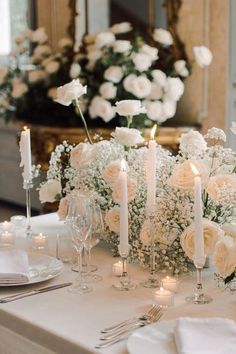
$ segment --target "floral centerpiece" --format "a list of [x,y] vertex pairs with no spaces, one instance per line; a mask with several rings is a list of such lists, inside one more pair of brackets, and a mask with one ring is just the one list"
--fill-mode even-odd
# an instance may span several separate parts
[[[190,163],[194,163],[201,176],[203,192],[202,196],[204,216],[204,234],[205,254],[210,256],[214,253],[216,244],[226,239],[227,232],[225,226],[235,218],[236,196],[236,153],[221,145],[227,140],[223,131],[212,127],[204,137],[198,131],[191,131],[181,137],[179,154],[175,156],[157,145],[156,150],[156,185],[157,189],[156,198],[156,211],[154,216],[155,230],[155,253],[158,269],[168,269],[175,273],[186,272],[192,267],[194,245],[193,230],[193,213],[194,197],[193,193],[194,175],[190,167]],[[68,204],[68,195],[75,191],[92,192],[102,210],[106,227],[104,238],[111,246],[116,255],[119,239],[119,206],[121,195],[118,179],[122,157],[126,159],[128,170],[129,232],[129,240],[131,247],[130,257],[133,261],[145,266],[149,265],[150,249],[150,228],[145,215],[147,194],[146,173],[147,148],[139,131],[133,128],[117,127],[109,141],[86,142],[73,146],[66,142],[59,145],[51,157],[47,180],[40,188],[40,198],[42,202],[49,202],[60,201],[58,213],[61,219],[65,218]],[[127,121],[144,111],[141,102],[133,100],[118,101],[114,108],[118,114],[126,117]],[[80,99],[74,100],[78,93],[74,92],[75,96],[71,95],[71,101],[78,105]],[[80,96],[84,92],[80,89]]]

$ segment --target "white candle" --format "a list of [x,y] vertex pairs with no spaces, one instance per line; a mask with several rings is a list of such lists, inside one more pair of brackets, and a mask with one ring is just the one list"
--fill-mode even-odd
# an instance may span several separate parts
[[166,277],[162,279],[162,286],[163,288],[172,292],[176,292],[177,291],[178,283],[177,279],[167,276]]
[[46,247],[48,242],[48,238],[47,236],[42,234],[41,232],[39,235],[35,235],[32,237],[33,247],[35,248],[42,249]]
[[10,222],[6,221],[5,221],[1,223],[2,229],[5,231],[9,231],[10,230],[12,226]]
[[128,201],[127,182],[126,163],[124,159],[122,159],[121,164],[121,168],[119,176],[119,180],[121,196],[120,209],[120,243],[119,248],[120,254],[125,253],[125,254],[129,252],[128,230]]
[[31,164],[32,166],[31,159],[31,148],[30,133],[30,129],[29,129],[26,127],[23,128],[25,129],[21,132],[20,147],[21,157],[21,161],[20,165],[21,167],[23,166],[24,167],[23,176],[24,180],[30,181],[31,179]]
[[112,273],[116,276],[121,276],[123,271],[123,266],[121,261],[117,261],[119,262],[113,264],[112,267]]
[[155,292],[155,297],[157,302],[161,307],[165,309],[166,308],[169,306],[171,306],[173,302],[173,294],[172,292],[161,287],[160,289]]
[[4,231],[1,235],[0,237],[1,241],[1,244],[6,246],[9,245],[13,244],[13,234],[8,231]]
[[203,220],[202,199],[201,178],[197,169],[195,165],[191,163],[191,167],[193,172],[195,176],[194,179],[194,262],[196,266],[199,265],[197,266],[203,267],[205,263],[204,243],[203,224]]
[[147,190],[147,204],[146,206],[147,214],[151,214],[155,211],[156,195],[156,143],[155,138],[156,126],[155,124],[151,131],[151,138],[149,142],[147,156],[146,168]]

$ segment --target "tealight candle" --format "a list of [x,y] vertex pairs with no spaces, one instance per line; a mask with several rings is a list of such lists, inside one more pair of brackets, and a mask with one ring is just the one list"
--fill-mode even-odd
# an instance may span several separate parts
[[42,234],[41,232],[39,235],[35,235],[32,237],[33,247],[39,249],[45,249],[43,248],[47,247],[48,242],[48,238],[47,236]]
[[113,264],[112,267],[112,273],[116,276],[121,276],[123,271],[123,266],[121,261],[117,261],[119,262]]
[[5,232],[2,232],[0,236],[1,244],[4,246],[8,246],[12,244],[13,244],[13,234],[8,231],[3,231]]
[[11,224],[10,222],[6,221],[5,221],[1,223],[2,229],[5,231],[9,231],[10,230],[12,225]]
[[14,215],[16,216],[12,216],[10,220],[11,220],[11,222],[15,227],[19,227],[20,228],[25,226],[26,218],[24,215]]
[[169,290],[172,292],[176,292],[177,290],[178,284],[178,280],[174,278],[167,276],[166,277],[162,279],[162,285],[164,289]]
[[163,309],[167,308],[167,307],[172,305],[173,301],[173,293],[171,291],[167,290],[162,287],[160,289],[155,292],[155,297],[157,302]]

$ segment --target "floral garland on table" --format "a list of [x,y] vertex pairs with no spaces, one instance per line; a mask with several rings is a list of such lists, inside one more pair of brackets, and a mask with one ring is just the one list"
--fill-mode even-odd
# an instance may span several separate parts
[[[228,238],[227,225],[234,220],[236,207],[236,153],[222,146],[226,139],[224,131],[212,127],[204,137],[198,131],[191,131],[181,137],[179,154],[174,156],[157,145],[156,150],[157,168],[156,166],[157,186],[156,212],[154,221],[156,233],[155,240],[155,249],[157,264],[157,269],[171,271],[175,273],[186,272],[191,269],[194,249],[193,224],[193,212],[194,198],[193,194],[194,176],[189,163],[194,163],[201,176],[203,191],[204,233],[205,254],[217,259],[217,251],[220,242],[226,242]],[[65,142],[58,146],[52,156],[46,182],[40,187],[40,201],[45,202],[52,202],[60,199],[60,203],[58,213],[61,219],[65,218],[69,194],[74,191],[91,191],[99,204],[104,215],[105,229],[104,239],[112,245],[113,252],[117,255],[117,246],[119,242],[119,218],[120,186],[118,181],[121,159],[125,157],[128,167],[129,239],[131,246],[130,258],[133,262],[137,262],[143,266],[148,266],[150,254],[150,228],[145,215],[147,191],[146,184],[146,174],[147,146],[136,147],[144,142],[139,130],[117,126],[109,142],[101,140],[91,144],[86,142],[73,146]],[[118,114],[126,115],[128,124],[131,117],[138,115],[143,109],[139,101],[126,100],[118,102],[115,108]],[[80,86],[80,94],[75,89],[75,96],[72,95],[71,86],[66,86],[70,94],[70,100],[79,105],[79,97],[84,91]],[[61,96],[57,101],[65,102]]]

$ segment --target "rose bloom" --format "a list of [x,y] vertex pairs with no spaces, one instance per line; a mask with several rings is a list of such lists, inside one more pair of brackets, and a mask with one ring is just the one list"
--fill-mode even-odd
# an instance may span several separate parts
[[81,84],[79,79],[74,79],[69,83],[59,87],[58,89],[57,87],[57,99],[56,97],[55,101],[63,105],[68,106],[72,103],[73,100],[77,100],[82,95],[87,93],[87,86],[84,86]]
[[116,113],[117,113],[121,116],[133,116],[138,115],[142,113],[146,113],[146,108],[141,106],[141,102],[138,100],[123,100],[115,103],[116,107],[115,106]]
[[60,201],[59,206],[57,211],[58,217],[59,215],[59,220],[65,220],[68,212],[68,200],[67,196],[65,197],[63,197]]
[[154,80],[157,84],[163,88],[165,88],[167,85],[167,79],[166,75],[163,71],[156,69],[151,72],[151,73]]
[[117,40],[112,44],[113,50],[116,53],[125,53],[129,52],[132,47],[130,41],[126,40]]
[[29,71],[28,75],[28,79],[29,83],[37,83],[37,82],[45,80],[47,77],[47,73],[43,70],[32,70],[34,71]]
[[127,22],[120,22],[122,23],[118,23],[111,26],[110,30],[115,34],[120,34],[129,32],[133,29],[131,23]]
[[154,47],[150,46],[146,44],[144,45],[140,48],[140,52],[145,54],[149,56],[152,61],[156,61],[158,58],[158,49]]
[[[214,251],[216,243],[224,236],[224,233],[219,226],[219,225],[207,219],[203,219],[203,224],[204,246],[204,251],[205,255],[212,255]],[[181,235],[180,238],[180,242],[183,249],[186,254],[190,259],[194,260],[194,223],[193,223],[188,227],[187,227]]]
[[149,69],[152,64],[152,62],[151,57],[144,53],[137,53],[132,56],[132,60],[134,64],[136,69],[141,72],[146,71]]
[[121,127],[116,127],[115,132],[112,133],[112,135],[119,144],[130,147],[143,143],[144,140],[139,130],[131,128]]
[[8,68],[4,67],[3,67],[1,68],[0,69],[0,84],[1,86],[4,82],[7,76],[8,72]]
[[[145,220],[142,226],[140,233],[140,239],[143,245],[146,246],[150,246],[151,242],[150,224],[150,222],[147,218],[147,220]],[[158,233],[155,227],[155,232],[156,232],[154,236],[154,240],[157,242],[161,241]]]
[[156,42],[158,42],[166,46],[172,45],[173,44],[173,40],[172,36],[170,32],[164,29],[160,28],[156,29],[154,29],[153,38]]
[[105,214],[105,222],[111,231],[115,232],[115,233],[119,234],[120,230],[120,207],[116,206],[111,209]]
[[147,114],[148,118],[154,121],[161,123],[162,121],[162,102],[158,101],[154,102],[149,102],[147,105]]
[[46,33],[45,28],[41,27],[36,30],[31,32],[30,39],[31,37],[32,42],[37,42],[41,44],[46,42],[48,38],[47,34]]
[[193,171],[192,170],[190,163],[192,163],[197,169],[198,170],[201,177],[202,186],[205,186],[207,184],[209,177],[209,171],[207,167],[202,161],[198,160],[193,160],[189,159],[191,160],[187,160],[180,164],[176,164],[173,169],[172,174],[168,181],[170,186],[175,188],[187,190],[190,190],[194,188],[194,179],[195,175]]
[[151,85],[151,91],[148,97],[148,99],[153,100],[158,100],[162,98],[163,96],[163,91],[161,87],[161,86],[156,83],[152,82]]
[[123,86],[126,91],[132,93],[133,89],[133,82],[135,78],[136,78],[138,77],[134,74],[129,74],[123,81]]
[[123,76],[123,71],[121,67],[117,66],[110,66],[109,68],[105,70],[104,74],[104,78],[109,81],[111,81],[115,83],[119,83]]
[[206,190],[212,200],[217,203],[221,203],[221,198],[223,192],[223,194],[227,193],[232,196],[236,196],[236,178],[234,175],[226,174],[218,174],[218,175],[211,177],[210,178],[206,188]]
[[52,99],[54,100],[56,98],[57,94],[57,88],[55,87],[51,87],[48,91],[47,96]]
[[78,169],[86,167],[95,160],[96,156],[92,145],[88,143],[80,143],[74,147],[71,151],[70,156],[70,160],[71,166],[75,168],[76,169]]
[[202,135],[198,131],[190,130],[188,133],[184,134],[182,134],[179,141],[180,141],[180,150],[184,153],[188,153],[189,151],[196,154],[200,154],[206,151],[207,147],[207,143],[206,142]]
[[27,85],[26,84],[21,82],[22,83],[20,83],[13,85],[13,89],[11,93],[12,97],[16,99],[20,98],[21,97],[26,93],[27,93],[29,89]]
[[105,82],[100,86],[99,91],[99,92],[103,98],[108,99],[112,99],[116,97],[117,89],[117,87],[112,84],[114,83],[110,82]]
[[59,70],[60,66],[59,62],[54,60],[51,61],[47,64],[45,66],[45,71],[49,74],[53,74],[57,72]]
[[236,133],[236,122],[232,122],[231,130],[235,135]]
[[120,160],[116,160],[109,163],[102,172],[101,174],[103,179],[105,180],[105,182],[112,186],[117,182],[121,168],[121,162]]
[[104,46],[110,46],[115,41],[115,37],[113,33],[109,32],[101,32],[96,36],[95,40],[95,44],[98,48],[102,48]]
[[92,100],[89,109],[90,115],[92,119],[98,117],[102,118],[105,122],[109,122],[111,119],[115,117],[115,111],[110,102],[99,96],[95,96]]
[[165,119],[165,120],[174,116],[176,112],[176,101],[175,101],[168,99],[164,99],[162,106],[163,112],[163,119]]
[[77,63],[72,63],[71,67],[70,68],[69,74],[71,79],[75,79],[78,78],[79,75],[81,71],[81,66]]
[[146,76],[139,76],[135,78],[134,79],[132,83],[132,91],[133,95],[141,99],[142,98],[144,98],[150,95],[152,87],[151,82]]
[[217,269],[220,275],[224,277],[231,275],[235,270],[236,266],[236,245],[232,238],[225,235],[222,239],[217,242],[213,256],[213,264]]
[[58,47],[63,50],[63,49],[68,48],[72,48],[73,46],[73,41],[72,39],[68,37],[63,37],[65,38],[61,38],[58,42]]
[[182,81],[178,78],[167,77],[167,85],[165,89],[167,97],[172,100],[177,101],[180,99],[184,92],[184,85]]
[[41,58],[49,56],[53,53],[52,52],[51,48],[47,45],[39,45],[34,49],[33,55],[37,58]]
[[57,180],[49,180],[39,188],[39,198],[41,203],[45,203],[48,202],[52,203],[56,201],[56,195],[61,193],[61,183]]
[[193,47],[193,51],[194,53],[195,59],[198,65],[202,68],[203,68],[210,65],[211,62],[213,57],[212,54],[212,52],[207,47],[203,46],[198,46],[200,47]]
[[[135,199],[137,190],[137,182],[135,179],[129,178],[127,180],[127,186],[128,202],[130,202]],[[121,191],[120,184],[119,180],[118,180],[114,187],[112,195],[112,198],[115,203],[120,204],[121,200]]]
[[189,71],[186,66],[186,61],[184,60],[177,60],[174,64],[175,72],[176,70],[177,74],[183,77],[185,77],[189,76]]

